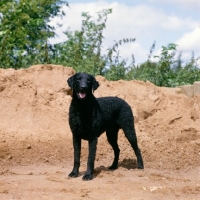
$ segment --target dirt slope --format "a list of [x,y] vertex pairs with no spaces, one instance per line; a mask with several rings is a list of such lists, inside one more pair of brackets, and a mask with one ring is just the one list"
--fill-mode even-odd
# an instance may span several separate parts
[[[135,169],[136,165],[135,157],[121,130],[119,137],[119,145],[121,150],[120,161],[120,168],[112,173],[105,169],[112,163],[113,153],[106,140],[105,133],[99,140],[96,162],[96,177],[93,183],[89,184],[89,189],[83,190],[84,196],[81,192],[83,185],[80,178],[73,180],[65,178],[70,171],[73,160],[73,152],[71,138],[71,133],[68,123],[68,110],[71,99],[71,92],[66,82],[67,78],[75,73],[74,69],[61,66],[49,65],[38,65],[25,69],[20,70],[6,69],[0,69],[0,168],[0,197],[7,199],[39,199],[50,199],[47,194],[51,194],[52,199],[66,199],[66,194],[71,195],[69,199],[98,199],[95,193],[91,196],[91,192],[99,181],[104,180],[102,188],[96,188],[97,196],[106,189],[116,190],[124,184],[118,195],[119,199],[135,199],[132,195],[132,189],[128,185],[140,185],[139,191],[136,195],[137,199],[156,199],[158,191],[162,200],[165,194],[171,195],[171,199],[200,198],[200,166],[200,96],[189,98],[182,94],[175,94],[172,90],[157,87],[148,82],[134,81],[107,81],[104,77],[97,76],[100,86],[95,92],[95,97],[108,96],[117,96],[127,101],[131,106],[134,113],[139,144],[144,158],[145,170],[141,172]],[[32,197],[22,192],[17,192],[11,182],[19,183],[23,178],[23,172],[33,167],[31,177],[25,172],[25,183],[42,173],[48,178],[32,181],[31,189],[41,181],[43,194],[40,189],[35,189]],[[46,192],[45,185],[48,180],[60,183],[62,192],[56,193]],[[159,186],[165,178],[169,183],[184,182],[179,190],[164,186]],[[85,170],[87,155],[87,142],[83,141],[81,170]],[[65,187],[69,182],[71,188],[80,183],[80,188],[71,192]],[[156,180],[159,184],[152,189],[149,180]],[[106,195],[108,200],[118,198],[111,192]],[[105,187],[113,182],[113,186]],[[119,185],[115,182],[120,178]],[[18,196],[12,197],[16,192]],[[59,169],[56,173],[55,166]],[[32,193],[28,189],[27,194]],[[123,196],[125,190],[127,196]],[[8,181],[1,181],[8,178]],[[145,183],[142,187],[140,183]],[[59,198],[57,194],[62,194]],[[178,174],[181,174],[181,179]]]

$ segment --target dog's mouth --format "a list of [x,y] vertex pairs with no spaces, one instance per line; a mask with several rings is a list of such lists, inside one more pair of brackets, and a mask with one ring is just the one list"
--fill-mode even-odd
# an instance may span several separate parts
[[86,97],[86,90],[84,89],[82,89],[77,93],[79,98],[81,99],[85,99]]

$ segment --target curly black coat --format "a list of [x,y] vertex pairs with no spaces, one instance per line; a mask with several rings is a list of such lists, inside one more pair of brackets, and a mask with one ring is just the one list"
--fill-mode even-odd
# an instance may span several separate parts
[[143,163],[142,156],[138,147],[137,143],[137,139],[134,126],[134,118],[130,106],[123,100],[117,97],[109,97],[95,98],[92,92],[99,87],[99,84],[93,76],[85,73],[77,73],[71,77],[67,80],[68,84],[73,91],[72,97],[72,101],[70,106],[69,115],[69,123],[73,136],[74,158],[74,166],[72,171],[69,175],[69,177],[77,177],[79,172],[80,163],[81,145],[81,139],[88,140],[89,144],[89,152],[87,166],[87,170],[84,176],[83,175],[83,180],[91,180],[93,175],[95,158],[98,138],[102,133],[106,131],[107,138],[114,151],[114,160],[112,164],[109,168],[110,170],[118,168],[118,163],[120,150],[117,143],[118,135],[119,128],[123,129],[123,130],[134,151],[137,158],[138,166],[139,169],[143,169]]

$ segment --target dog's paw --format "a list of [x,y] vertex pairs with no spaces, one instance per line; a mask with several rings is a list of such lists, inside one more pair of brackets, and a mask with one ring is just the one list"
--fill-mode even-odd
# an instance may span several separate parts
[[143,164],[140,164],[140,166],[139,164],[137,168],[140,169],[144,169],[144,168]]
[[111,165],[111,166],[107,168],[110,170],[114,170],[118,168],[118,166],[116,165]]
[[82,179],[83,180],[85,181],[92,180],[93,177],[92,174],[85,174]]
[[73,178],[79,177],[78,176],[78,172],[73,172],[73,171],[67,176]]

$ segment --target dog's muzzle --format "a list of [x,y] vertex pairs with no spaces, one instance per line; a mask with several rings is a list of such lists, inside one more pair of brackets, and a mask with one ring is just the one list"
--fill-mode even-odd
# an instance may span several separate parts
[[86,90],[87,92],[86,88],[81,88],[79,92],[77,94],[79,99],[85,99],[86,97]]

